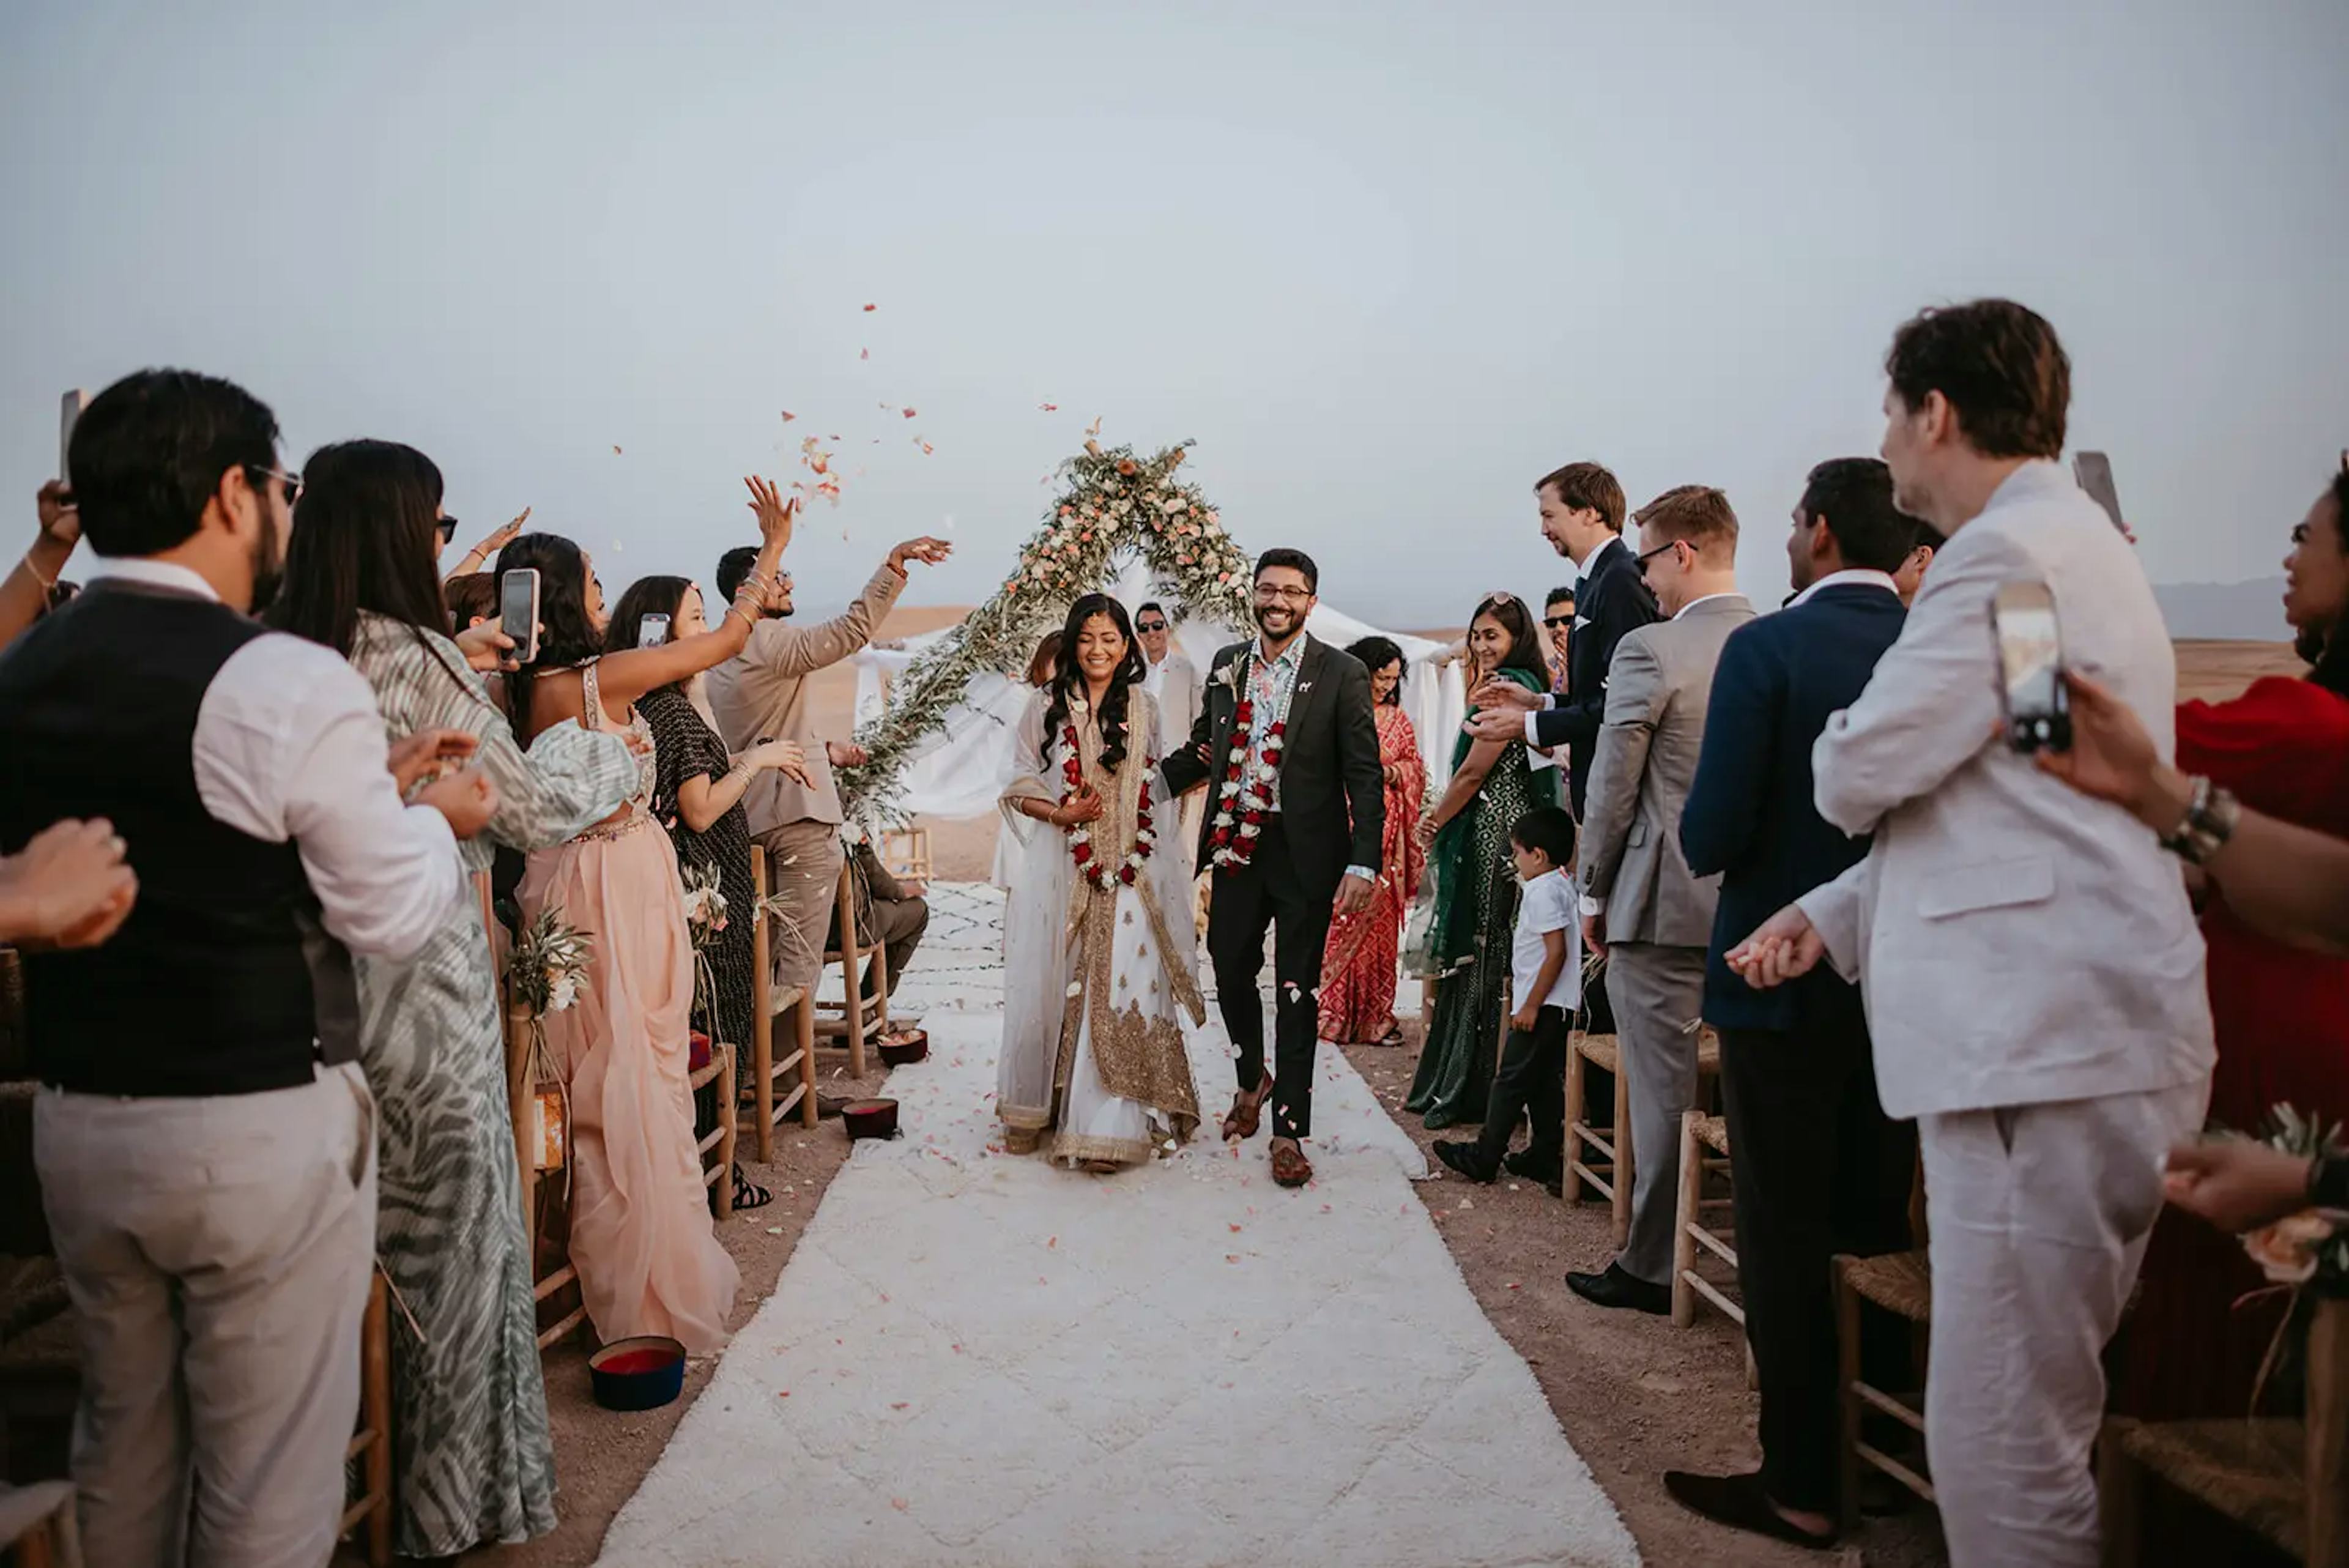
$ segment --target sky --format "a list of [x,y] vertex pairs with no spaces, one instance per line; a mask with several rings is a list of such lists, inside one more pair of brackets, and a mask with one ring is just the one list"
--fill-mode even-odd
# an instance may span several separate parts
[[9,0],[0,33],[0,491],[24,506],[56,466],[58,394],[160,362],[232,376],[273,404],[295,464],[323,441],[363,435],[411,441],[440,463],[467,539],[520,511],[589,546],[611,591],[649,571],[707,576],[722,548],[754,538],[740,476],[798,477],[800,437],[840,435],[843,502],[812,507],[790,556],[805,610],[843,604],[895,540],[945,531],[957,557],[917,578],[907,602],[971,603],[995,589],[1053,493],[1040,483],[1098,416],[1110,443],[1197,442],[1188,466],[1242,545],[1312,551],[1330,602],[1388,626],[1456,625],[1490,588],[1537,596],[1568,574],[1537,534],[1532,483],[1568,460],[1607,462],[1637,503],[1681,482],[1720,484],[1742,517],[1741,580],[1767,603],[1784,593],[1786,514],[1814,462],[1876,450],[1889,336],[1920,305],[2004,293],[2052,319],[2075,359],[2074,446],[2105,449],[2157,583],[2265,577],[2349,439],[2348,6],[2334,0],[1653,5],[798,5],[160,4]]

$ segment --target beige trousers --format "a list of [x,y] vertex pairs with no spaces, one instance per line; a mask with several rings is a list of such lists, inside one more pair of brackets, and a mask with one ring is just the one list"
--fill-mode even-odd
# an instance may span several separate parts
[[769,927],[774,985],[812,987],[821,968],[823,953],[832,943],[835,900],[844,853],[838,825],[804,820],[784,825],[756,836],[767,857],[770,893],[779,912]]
[[59,1262],[78,1323],[83,1365],[71,1459],[87,1560],[128,1568],[322,1568],[333,1550],[345,1496],[345,1450],[354,1432],[359,1397],[359,1338],[376,1236],[375,1109],[357,1064],[320,1069],[314,1084],[269,1093],[200,1098],[118,1098],[43,1090],[36,1104],[35,1156]]
[[2203,1125],[2208,1079],[2168,1090],[1920,1117],[1932,1279],[1930,1364],[1926,1405],[1928,1451],[1953,1568],[2095,1568],[2099,1557],[2097,1495],[2089,1461],[2106,1397],[2101,1358],[2136,1282],[2147,1236],[2162,1204],[2162,1157]]

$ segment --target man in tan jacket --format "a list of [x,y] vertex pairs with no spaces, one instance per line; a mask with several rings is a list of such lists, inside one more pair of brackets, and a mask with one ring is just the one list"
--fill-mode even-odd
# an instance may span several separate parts
[[[786,739],[801,743],[812,784],[805,787],[771,771],[760,773],[742,798],[752,836],[766,850],[778,913],[772,949],[775,984],[812,986],[820,965],[844,854],[839,833],[844,816],[831,769],[864,761],[862,750],[843,741],[821,742],[810,730],[805,679],[864,648],[905,587],[909,559],[933,565],[947,558],[949,545],[923,536],[898,545],[843,615],[813,627],[790,626],[792,578],[782,573],[745,650],[709,673],[706,686],[714,716],[730,749],[739,753],[768,739]],[[737,549],[721,557],[715,576],[719,597],[730,601],[750,567],[751,556]]]

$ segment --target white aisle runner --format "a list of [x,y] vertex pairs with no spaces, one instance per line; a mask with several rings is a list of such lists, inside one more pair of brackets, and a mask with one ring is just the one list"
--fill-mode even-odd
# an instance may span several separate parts
[[[616,1568],[771,1564],[1053,1568],[1278,1563],[1381,1565],[1637,1564],[1631,1537],[1558,1428],[1530,1371],[1483,1316],[1409,1182],[1424,1165],[1340,1052],[1324,1046],[1316,1094],[1315,1186],[1288,1193],[1272,1184],[1262,1134],[1234,1157],[1208,1127],[1181,1156],[1105,1179],[998,1153],[991,1097],[1000,1024],[999,893],[985,887],[936,887],[933,923],[897,1004],[927,1016],[932,1058],[893,1075],[905,1136],[862,1146],[831,1187],[766,1304],[738,1335],[657,1465],[610,1529],[600,1562]],[[1219,1116],[1233,1082],[1223,1034],[1215,1026],[1195,1050],[1203,1109]]]

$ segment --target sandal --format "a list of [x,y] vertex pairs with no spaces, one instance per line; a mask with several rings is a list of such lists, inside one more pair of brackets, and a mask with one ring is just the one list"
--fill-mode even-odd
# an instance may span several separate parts
[[1271,1153],[1272,1174],[1277,1184],[1287,1189],[1301,1188],[1313,1179],[1313,1169],[1299,1145],[1291,1140],[1283,1139],[1274,1142]]
[[1244,1140],[1253,1137],[1259,1129],[1262,1106],[1273,1086],[1273,1079],[1268,1070],[1255,1092],[1241,1091],[1236,1095],[1232,1108],[1222,1123],[1221,1131],[1225,1141]]
[[1371,1044],[1380,1046],[1402,1046],[1407,1043],[1399,1022],[1392,1022],[1386,1033]]
[[762,1208],[772,1201],[771,1191],[748,1180],[739,1161],[731,1167],[732,1194],[732,1209],[737,1211]]

